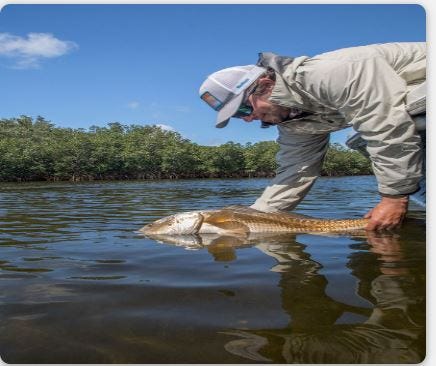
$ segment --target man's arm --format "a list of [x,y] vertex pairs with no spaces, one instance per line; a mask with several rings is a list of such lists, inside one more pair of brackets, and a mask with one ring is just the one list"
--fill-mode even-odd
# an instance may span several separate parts
[[400,78],[385,60],[381,58],[370,58],[353,62],[348,62],[328,69],[318,75],[320,82],[311,91],[315,97],[342,113],[347,121],[351,122],[353,126],[367,142],[367,149],[372,161],[373,169],[378,182],[378,188],[382,198],[379,204],[367,214],[370,219],[367,229],[371,230],[392,228],[400,224],[407,210],[407,196],[417,190],[422,171],[422,163],[421,142],[413,121],[405,108],[406,84],[404,80]]
[[251,207],[258,210],[266,212],[273,212],[283,210],[292,209],[304,198],[319,175],[324,157],[328,147],[329,135],[325,134],[320,135],[298,134],[294,133],[284,126],[278,126],[279,132],[278,142],[281,147],[277,155],[277,160],[279,165],[276,176],[266,188],[262,194]]

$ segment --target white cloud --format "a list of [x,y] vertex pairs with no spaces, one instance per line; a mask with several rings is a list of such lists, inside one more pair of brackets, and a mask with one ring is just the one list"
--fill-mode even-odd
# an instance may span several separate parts
[[172,127],[168,125],[162,124],[155,124],[155,126],[160,127],[162,130],[171,131],[175,132],[176,130]]
[[4,56],[13,59],[14,63],[13,67],[22,69],[29,68],[38,68],[42,59],[58,57],[64,55],[73,50],[79,48],[76,43],[69,41],[63,41],[55,37],[49,33],[30,33],[25,37],[18,36],[7,33],[0,33],[0,56]]
[[140,103],[136,101],[131,101],[133,102],[129,102],[127,105],[128,108],[133,109],[137,109],[140,105]]

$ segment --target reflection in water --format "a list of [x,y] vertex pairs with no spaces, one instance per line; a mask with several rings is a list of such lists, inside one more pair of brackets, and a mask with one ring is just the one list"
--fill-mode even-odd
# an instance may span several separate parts
[[[359,295],[373,304],[373,308],[352,305],[335,300],[326,294],[327,280],[320,272],[322,265],[311,259],[294,234],[269,235],[261,234],[250,234],[248,238],[215,235],[173,236],[153,238],[163,243],[185,246],[189,249],[199,249],[205,247],[216,261],[231,261],[236,259],[235,249],[246,246],[254,246],[278,262],[270,270],[280,274],[279,286],[281,290],[282,308],[290,316],[287,327],[275,329],[230,329],[221,333],[237,338],[225,343],[224,348],[230,353],[251,360],[261,362],[305,363],[420,363],[424,357],[425,319],[416,311],[424,305],[424,290],[409,269],[404,259],[403,245],[398,234],[369,232],[362,237],[355,236],[356,241],[366,239],[371,253],[377,255],[377,266],[379,273],[372,278],[365,276],[359,279]],[[349,258],[348,266],[355,276],[359,277],[359,267],[367,263],[367,252],[356,251]],[[363,321],[346,324],[337,321],[346,313],[360,315]]]
[[[145,224],[176,212],[218,208],[231,205],[249,205],[261,192],[268,180],[223,180],[149,181],[116,182],[0,184],[0,356],[4,362],[25,364],[36,363],[181,363],[328,362],[417,362],[425,356],[425,225],[409,225],[395,235],[349,236],[310,235],[306,234],[275,236],[225,237],[213,236],[147,239],[135,232]],[[342,178],[321,178],[298,208],[298,213],[321,218],[360,217],[378,201],[374,177],[346,177]]]

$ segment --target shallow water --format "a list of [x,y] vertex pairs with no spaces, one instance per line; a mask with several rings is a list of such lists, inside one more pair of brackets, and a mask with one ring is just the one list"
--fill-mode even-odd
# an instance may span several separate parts
[[[367,236],[294,234],[271,237],[252,237],[246,240],[224,237],[195,243],[160,243],[134,232],[146,223],[175,212],[220,207],[233,204],[250,205],[268,182],[264,179],[230,180],[210,180],[5,184],[0,186],[0,356],[7,363],[368,363],[419,363],[425,356],[425,218],[422,212],[413,212],[413,219],[398,232]],[[374,177],[321,178],[295,212],[322,218],[359,218],[378,201]]]

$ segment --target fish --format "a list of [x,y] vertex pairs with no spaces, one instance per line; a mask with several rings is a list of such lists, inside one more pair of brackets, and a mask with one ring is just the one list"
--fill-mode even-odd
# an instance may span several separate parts
[[368,219],[320,219],[293,213],[281,212],[267,213],[256,210],[249,207],[235,205],[213,210],[204,210],[184,212],[165,217],[144,226],[138,231],[146,235],[184,235],[207,234],[232,235],[246,235],[252,233],[309,233],[348,232],[356,230],[363,230],[368,223]]

